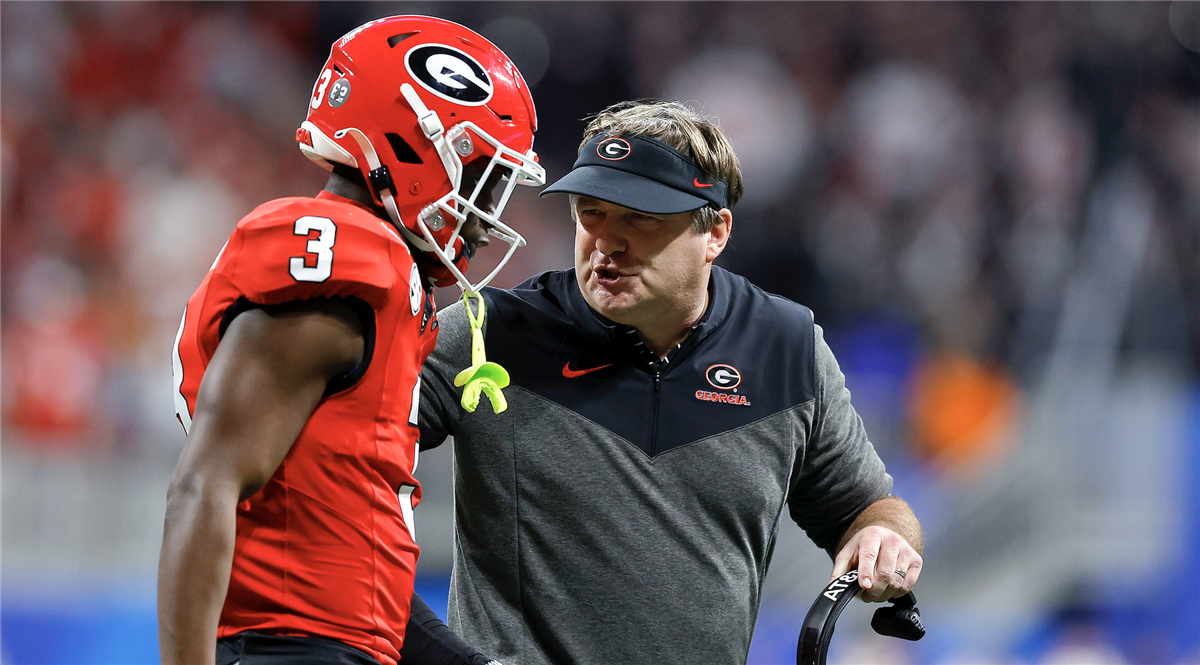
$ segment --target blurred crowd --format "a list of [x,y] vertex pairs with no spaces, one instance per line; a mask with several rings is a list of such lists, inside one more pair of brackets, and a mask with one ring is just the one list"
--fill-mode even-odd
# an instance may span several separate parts
[[[184,437],[173,417],[171,350],[184,305],[238,219],[272,197],[316,194],[326,174],[299,154],[293,140],[316,74],[335,38],[368,19],[398,13],[427,13],[458,21],[486,35],[514,58],[532,88],[541,124],[535,146],[553,179],[570,169],[586,115],[628,98],[676,98],[720,119],[742,161],[747,195],[734,211],[733,242],[721,263],[767,289],[812,307],[844,369],[857,406],[889,466],[919,465],[951,483],[969,479],[1019,445],[1021,422],[1063,343],[1106,345],[1107,358],[1154,357],[1195,382],[1200,366],[1200,3],[640,3],[266,3],[2,3],[0,118],[0,320],[3,349],[3,442],[5,454],[79,456],[109,464],[177,456]],[[572,227],[563,204],[528,193],[512,203],[508,221],[530,239],[497,284],[513,285],[536,271],[570,266]],[[1087,311],[1088,328],[1071,337],[1068,312]]]
[[[721,119],[743,162],[748,189],[725,264],[770,290],[810,305],[834,341],[881,446],[907,448],[957,467],[996,454],[1020,413],[1022,390],[1037,381],[1054,341],[1065,287],[1078,260],[1096,187],[1116,168],[1152,201],[1151,247],[1144,252],[1125,345],[1182,359],[1195,371],[1200,345],[1200,70],[1184,36],[1195,17],[1168,4],[620,3],[521,4],[107,3],[15,3],[3,8],[2,229],[5,442],[43,450],[106,456],[142,455],[180,439],[171,432],[170,346],[182,307],[237,219],[266,199],[317,192],[325,175],[297,152],[293,140],[314,71],[338,34],[373,16],[399,12],[431,12],[479,29],[513,55],[531,83],[542,123],[537,146],[553,177],[570,168],[583,117],[625,98],[677,98]],[[504,278],[513,284],[535,270],[569,266],[570,226],[557,206],[527,198],[514,214],[532,243]]]

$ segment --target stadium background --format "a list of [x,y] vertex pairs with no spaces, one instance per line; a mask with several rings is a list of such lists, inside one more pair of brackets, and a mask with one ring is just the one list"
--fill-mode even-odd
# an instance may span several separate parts
[[[904,644],[870,634],[867,606],[855,605],[841,618],[831,663],[1200,663],[1200,609],[1195,590],[1200,551],[1200,3],[761,4],[749,3],[4,3],[0,6],[3,404],[0,663],[156,663],[154,580],[166,488],[183,441],[171,401],[170,348],[183,306],[237,219],[270,197],[317,192],[324,174],[298,153],[292,139],[329,43],[366,19],[398,13],[428,13],[461,22],[495,41],[515,59],[532,87],[542,125],[535,144],[552,179],[570,169],[585,115],[630,97],[686,99],[719,118],[743,160],[747,191],[723,265],[816,310],[874,442],[926,528],[926,570],[918,592],[930,634],[922,643]],[[800,618],[827,577],[829,564],[793,525],[783,525],[750,658],[752,663],[792,663]],[[421,458],[426,497],[417,512],[422,594],[444,609],[452,526],[449,446]],[[526,191],[511,205],[508,220],[531,240],[499,280],[508,286],[537,271],[569,266],[572,229],[563,200],[540,200]]]

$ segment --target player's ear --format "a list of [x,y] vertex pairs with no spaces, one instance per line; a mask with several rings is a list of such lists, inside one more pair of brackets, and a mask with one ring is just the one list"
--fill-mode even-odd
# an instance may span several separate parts
[[718,213],[718,219],[708,233],[708,237],[706,261],[710,263],[714,261],[723,251],[728,241],[732,227],[732,212],[727,208],[722,208]]

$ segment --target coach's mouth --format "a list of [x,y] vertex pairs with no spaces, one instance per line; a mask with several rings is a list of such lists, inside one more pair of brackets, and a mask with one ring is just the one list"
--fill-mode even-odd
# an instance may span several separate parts
[[621,276],[617,271],[607,268],[598,268],[593,271],[597,279],[600,283],[607,284],[616,283]]
[[607,287],[614,286],[621,284],[623,280],[628,280],[632,275],[628,273],[609,266],[595,266],[592,271],[596,279],[599,284]]

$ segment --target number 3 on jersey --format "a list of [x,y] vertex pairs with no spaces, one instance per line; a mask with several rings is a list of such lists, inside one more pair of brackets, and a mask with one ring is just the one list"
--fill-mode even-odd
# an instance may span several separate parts
[[319,231],[318,237],[308,239],[306,250],[308,254],[316,256],[316,266],[308,266],[306,257],[291,257],[289,263],[289,272],[295,280],[303,282],[322,282],[328,279],[332,272],[333,252],[336,236],[336,226],[332,220],[324,217],[305,216],[295,220],[294,235],[308,237],[312,231]]

